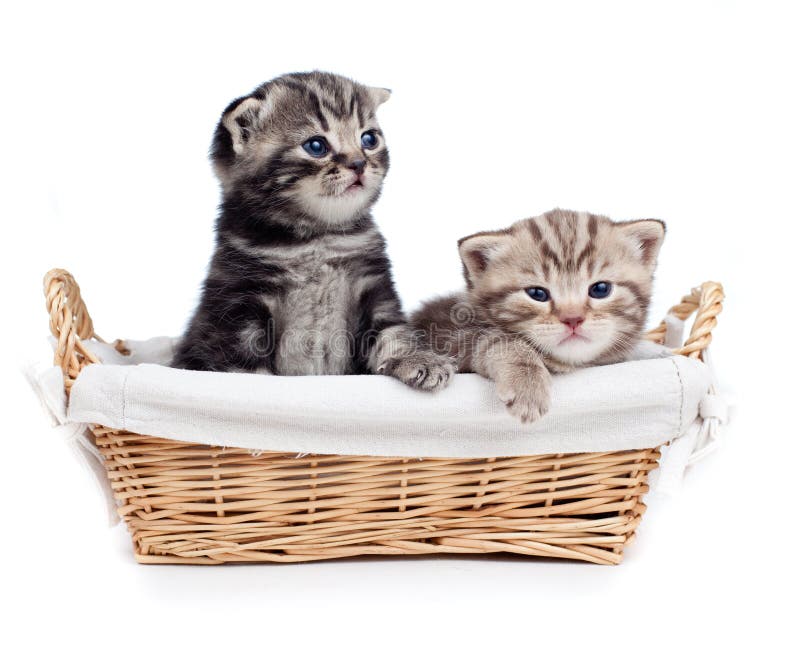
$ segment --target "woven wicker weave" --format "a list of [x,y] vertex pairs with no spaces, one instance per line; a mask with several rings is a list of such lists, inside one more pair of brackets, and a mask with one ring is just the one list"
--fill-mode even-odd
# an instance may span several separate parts
[[[619,564],[625,545],[631,541],[646,506],[640,500],[647,491],[648,473],[657,466],[659,448],[636,451],[473,459],[389,458],[263,453],[257,456],[244,449],[219,448],[134,434],[96,425],[92,430],[122,516],[132,535],[136,559],[143,563],[298,562],[369,554],[392,555],[507,552],[527,555],[576,559],[602,564]],[[58,340],[54,362],[62,368],[67,393],[83,366],[98,361],[83,341],[97,337],[74,278],[64,270],[51,270],[44,279],[51,330]],[[678,353],[701,359],[722,308],[723,292],[719,283],[705,283],[669,311],[683,320],[697,312],[688,340]],[[646,336],[657,343],[663,341],[667,326],[663,323]]]

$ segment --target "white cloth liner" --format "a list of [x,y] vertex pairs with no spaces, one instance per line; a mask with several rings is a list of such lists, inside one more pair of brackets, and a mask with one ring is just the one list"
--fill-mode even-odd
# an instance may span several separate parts
[[41,402],[44,411],[50,419],[54,432],[66,443],[77,459],[92,475],[105,499],[109,525],[115,525],[120,520],[116,510],[117,504],[108,485],[107,473],[103,463],[103,459],[92,440],[88,425],[84,423],[71,422],[67,420],[67,400],[64,388],[61,367],[53,366],[46,367],[35,363],[30,363],[24,369],[23,373]]
[[554,378],[550,412],[533,424],[523,424],[509,413],[495,393],[493,382],[474,374],[457,374],[448,388],[435,394],[415,391],[394,379],[379,375],[282,377],[252,374],[185,371],[152,364],[87,366],[72,388],[67,418],[73,422],[92,423],[152,436],[261,451],[379,456],[469,458],[630,450],[657,446],[684,434],[694,419],[712,382],[708,368],[699,361],[675,356],[590,368]]
[[[175,339],[163,337],[142,341],[125,341],[132,354],[123,357],[112,346],[93,341],[90,347],[104,364],[86,367],[72,388],[68,410],[59,367],[29,369],[28,379],[61,432],[94,473],[113,508],[104,469],[87,427],[93,422],[138,433],[216,445],[301,453],[457,458],[625,450],[652,447],[671,441],[662,451],[662,457],[652,489],[670,495],[678,492],[686,467],[717,447],[720,427],[727,419],[727,404],[719,394],[707,352],[704,363],[670,355],[666,348],[642,342],[629,362],[581,370],[554,378],[553,402],[549,414],[532,425],[523,425],[510,416],[494,394],[493,384],[476,375],[458,374],[449,388],[435,395],[416,392],[389,378],[377,376],[325,377],[281,377],[245,374],[189,372],[158,366],[171,360]],[[669,316],[666,345],[679,345],[684,323]]]

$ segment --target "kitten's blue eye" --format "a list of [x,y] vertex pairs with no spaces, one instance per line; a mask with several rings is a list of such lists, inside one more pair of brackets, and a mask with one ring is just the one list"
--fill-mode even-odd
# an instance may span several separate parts
[[323,137],[315,136],[303,143],[302,147],[310,156],[317,158],[321,157],[328,153],[329,149],[327,142]]
[[378,144],[378,138],[375,132],[370,130],[363,133],[361,137],[361,144],[363,148],[368,149],[374,149]]
[[608,297],[610,295],[612,288],[612,284],[605,281],[600,281],[592,284],[589,288],[589,296],[596,299],[600,299]]
[[540,287],[530,287],[532,288],[527,288],[525,292],[535,301],[540,302],[545,302],[550,299],[550,295],[548,290],[544,288]]

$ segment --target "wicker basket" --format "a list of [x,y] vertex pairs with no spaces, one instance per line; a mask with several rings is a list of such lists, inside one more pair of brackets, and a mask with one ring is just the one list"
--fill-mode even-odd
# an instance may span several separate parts
[[[415,555],[437,553],[508,553],[582,560],[600,564],[618,564],[640,521],[649,472],[658,466],[659,447],[635,451],[472,459],[394,458],[266,453],[255,456],[245,449],[219,448],[135,434],[95,425],[91,430],[106,467],[119,510],[132,535],[136,559],[142,563],[219,564],[233,562],[293,562],[367,555]],[[97,337],[74,278],[64,270],[51,270],[44,279],[51,331],[57,339],[54,362],[62,368],[66,393],[84,366],[98,361],[84,341]],[[718,283],[704,283],[669,311],[683,320],[697,313],[686,344],[676,352],[700,360],[722,307],[723,291]],[[663,322],[646,337],[663,343],[667,326]]]

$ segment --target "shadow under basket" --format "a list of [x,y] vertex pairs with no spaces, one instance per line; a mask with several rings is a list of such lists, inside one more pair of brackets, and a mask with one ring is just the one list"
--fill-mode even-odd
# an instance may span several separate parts
[[[94,426],[90,429],[104,463],[120,514],[132,536],[136,560],[142,563],[218,564],[240,562],[295,562],[367,555],[395,555],[507,553],[588,561],[599,564],[618,564],[646,509],[641,497],[648,491],[648,474],[658,466],[659,447],[634,451],[464,459],[374,457],[264,452],[258,455],[247,449],[212,447]],[[83,367],[99,361],[88,347],[88,338],[98,339],[74,278],[65,270],[52,270],[45,278],[45,292],[51,330],[57,340],[54,362],[62,368],[67,395]],[[704,283],[669,311],[682,320],[696,314],[688,339],[676,353],[701,360],[722,307],[723,291],[718,283]],[[663,344],[667,329],[664,322],[645,336]]]

